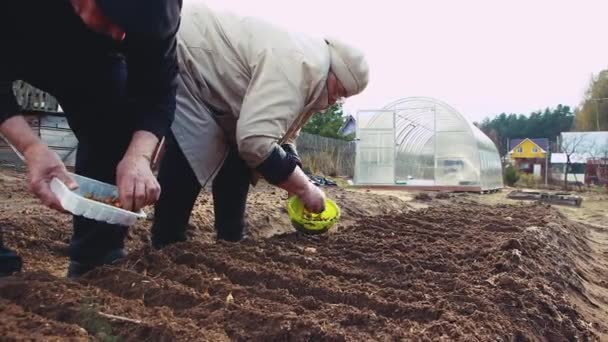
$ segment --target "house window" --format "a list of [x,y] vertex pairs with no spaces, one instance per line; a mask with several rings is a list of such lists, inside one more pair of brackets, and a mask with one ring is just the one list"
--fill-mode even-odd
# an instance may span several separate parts
[[517,153],[523,153],[523,148],[522,147],[518,147],[516,150]]
[[539,151],[540,150],[536,147],[533,147],[532,152],[534,153],[538,153]]

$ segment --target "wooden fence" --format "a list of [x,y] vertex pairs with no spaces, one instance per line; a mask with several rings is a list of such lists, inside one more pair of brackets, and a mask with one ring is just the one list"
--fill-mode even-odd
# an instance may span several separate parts
[[301,133],[297,141],[297,148],[299,153],[303,160],[304,168],[313,173],[318,173],[329,176],[344,176],[353,177],[354,172],[356,144],[352,142],[324,137],[305,133]]

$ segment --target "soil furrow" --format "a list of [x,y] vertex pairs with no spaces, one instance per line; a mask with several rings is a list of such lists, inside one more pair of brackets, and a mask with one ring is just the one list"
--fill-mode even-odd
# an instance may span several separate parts
[[[148,309],[138,300],[127,300],[110,294],[98,288],[88,287],[43,273],[31,273],[20,277],[12,277],[0,281],[0,296],[28,311],[50,320],[77,325],[83,328],[91,335],[100,338],[118,337],[127,340],[146,340],[153,336],[153,340],[165,341],[182,340],[186,341],[201,335],[201,333],[222,337],[222,331],[214,330],[205,331],[200,328],[191,320],[174,317],[171,311],[165,308]],[[106,317],[101,314],[114,315],[128,318],[134,321],[117,320]]]
[[25,310],[21,307],[12,303],[8,300],[0,299],[0,317],[4,318],[0,320],[0,340],[5,341],[19,341],[23,340],[23,336],[30,335],[29,339],[39,341],[89,341],[89,337],[88,333],[77,325],[64,323],[49,319]]

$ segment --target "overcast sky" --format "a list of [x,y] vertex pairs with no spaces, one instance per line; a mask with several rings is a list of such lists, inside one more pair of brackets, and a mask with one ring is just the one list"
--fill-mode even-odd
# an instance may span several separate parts
[[374,109],[400,98],[414,96],[429,96],[445,101],[473,121],[504,112],[528,113],[532,111],[561,103],[575,107],[580,103],[591,76],[608,66],[608,43],[606,37],[608,14],[608,0],[513,0],[503,1],[481,0],[302,0],[203,0],[210,6],[265,18],[284,27],[315,35],[327,34],[342,38],[362,48],[367,54],[371,69],[371,81],[365,92],[346,101],[346,110],[351,113],[359,109]]

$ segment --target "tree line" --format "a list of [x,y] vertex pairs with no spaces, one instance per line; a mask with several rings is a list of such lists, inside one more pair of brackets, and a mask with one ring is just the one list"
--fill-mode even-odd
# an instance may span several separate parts
[[528,115],[511,113],[502,113],[492,119],[488,118],[484,119],[481,123],[475,123],[496,145],[502,157],[508,153],[508,141],[515,139],[528,138],[548,138],[550,141],[555,142],[560,133],[566,131],[570,131],[573,126],[575,115],[571,108],[566,105],[559,104],[554,108],[547,108],[541,111],[535,111]]

